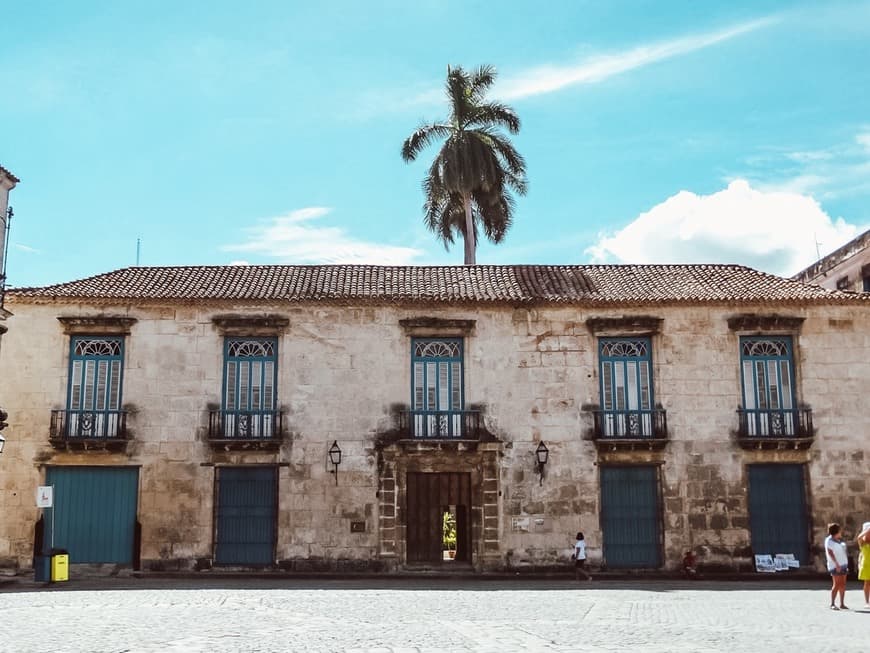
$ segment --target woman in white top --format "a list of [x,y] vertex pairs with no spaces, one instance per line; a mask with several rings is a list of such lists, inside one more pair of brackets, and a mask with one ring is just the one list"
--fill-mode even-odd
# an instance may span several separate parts
[[[848,560],[846,548],[846,544],[842,539],[841,526],[835,522],[828,525],[829,536],[824,540],[825,552],[828,571],[832,578],[831,599],[830,610],[848,610],[844,602],[844,598],[848,568]],[[835,600],[838,593],[840,605],[836,607]]]
[[576,579],[579,580],[583,577],[587,580],[591,581],[591,575],[585,570],[586,556],[586,545],[584,536],[582,532],[578,532],[576,536],[576,540],[573,546],[572,558],[574,561]]

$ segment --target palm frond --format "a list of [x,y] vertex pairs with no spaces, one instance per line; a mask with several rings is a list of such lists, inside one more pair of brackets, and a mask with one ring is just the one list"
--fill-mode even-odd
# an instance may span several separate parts
[[449,125],[438,123],[422,124],[405,140],[402,146],[402,157],[405,162],[409,162],[415,160],[419,153],[438,139],[448,137],[452,130]]
[[498,126],[507,129],[510,133],[515,134],[519,132],[521,125],[519,117],[511,107],[502,103],[496,102],[490,102],[476,105],[473,114],[468,122],[476,126],[485,127]]
[[481,65],[472,75],[470,81],[471,96],[474,104],[480,104],[485,97],[487,92],[494,82],[497,76],[496,69],[490,65]]

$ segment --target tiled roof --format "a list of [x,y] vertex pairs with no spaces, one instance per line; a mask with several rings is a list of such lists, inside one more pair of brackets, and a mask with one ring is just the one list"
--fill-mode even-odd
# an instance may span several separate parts
[[4,173],[14,182],[19,184],[20,180],[8,170],[6,169],[2,166],[0,166],[0,173]]
[[570,266],[529,265],[501,266],[417,266],[389,267],[365,265],[289,265],[130,267],[70,282],[43,287],[13,288],[6,295],[14,301],[91,301],[100,303],[165,301],[186,303],[220,301],[350,301],[376,303],[424,302],[622,304],[736,302],[833,303],[864,301],[869,297],[859,294],[826,290],[740,266],[711,264],[707,265],[592,265]]

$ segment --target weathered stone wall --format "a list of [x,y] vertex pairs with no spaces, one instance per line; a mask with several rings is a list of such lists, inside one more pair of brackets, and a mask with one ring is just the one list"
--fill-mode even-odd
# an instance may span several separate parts
[[[153,568],[189,567],[212,555],[215,465],[260,463],[280,465],[277,562],[292,568],[391,568],[401,563],[401,503],[403,478],[382,474],[384,436],[394,430],[394,409],[410,401],[410,343],[398,321],[421,316],[475,321],[465,340],[465,402],[483,406],[488,430],[501,441],[492,446],[494,468],[482,456],[474,469],[480,484],[478,568],[565,565],[575,531],[585,531],[592,565],[601,563],[599,465],[647,462],[660,465],[664,563],[672,569],[688,547],[702,552],[701,563],[732,568],[750,564],[746,464],[757,462],[806,462],[813,542],[820,543],[827,521],[841,521],[849,533],[870,516],[867,464],[870,422],[862,401],[870,371],[870,320],[865,307],[666,307],[608,310],[565,308],[342,306],[316,305],[230,307],[236,315],[280,314],[290,321],[279,341],[278,402],[286,414],[287,439],[277,452],[215,451],[206,440],[208,407],[219,403],[222,377],[223,336],[211,319],[229,307],[33,305],[15,301],[0,357],[0,402],[11,411],[7,447],[0,461],[0,565],[29,566],[36,518],[33,494],[45,477],[45,465],[140,465],[139,519],[142,525],[142,565]],[[56,317],[104,314],[136,317],[126,342],[123,396],[133,440],[125,453],[71,452],[53,449],[48,442],[50,409],[65,407],[69,341]],[[774,313],[805,318],[795,343],[798,398],[812,407],[817,437],[809,450],[743,450],[734,442],[740,393],[738,337],[726,320],[735,313]],[[661,451],[598,451],[591,436],[592,418],[583,408],[599,403],[597,341],[586,320],[627,315],[661,317],[660,332],[652,337],[655,398],[667,411],[669,444]],[[534,468],[534,448],[543,440],[551,451],[542,482]],[[326,454],[333,440],[344,452],[336,486]],[[350,522],[365,521],[365,531],[351,533]]]

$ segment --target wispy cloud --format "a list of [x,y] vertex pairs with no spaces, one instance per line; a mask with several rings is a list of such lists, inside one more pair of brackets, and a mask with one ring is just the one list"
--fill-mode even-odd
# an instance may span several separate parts
[[861,126],[850,140],[819,149],[768,148],[745,158],[746,168],[726,177],[726,181],[736,178],[747,178],[761,190],[792,192],[803,194],[811,194],[815,197],[826,200],[859,195],[870,195],[870,127]]
[[597,262],[642,263],[697,263],[702,262],[739,263],[777,274],[792,275],[817,259],[816,242],[823,242],[829,252],[859,234],[859,227],[829,216],[812,197],[794,192],[777,191],[765,192],[754,188],[745,180],[734,180],[724,190],[708,195],[700,195],[687,191],[681,191],[640,215],[624,228],[613,234],[602,234],[597,243],[585,251]]
[[12,243],[13,247],[18,250],[29,253],[39,253],[42,251],[24,244],[16,243]]
[[424,253],[418,249],[358,240],[348,235],[343,228],[330,226],[319,226],[313,223],[331,213],[332,209],[328,207],[307,207],[292,211],[284,215],[266,220],[260,225],[246,229],[247,241],[241,244],[222,246],[223,251],[256,254],[286,263],[317,264],[362,264],[409,265]]
[[[727,28],[642,44],[626,50],[605,54],[597,54],[575,62],[540,64],[517,72],[503,71],[492,96],[505,100],[514,100],[556,92],[575,85],[599,83],[617,75],[716,45],[775,24],[780,21],[780,16],[774,15],[734,25]],[[373,89],[355,98],[346,117],[357,119],[365,119],[390,113],[405,113],[444,104],[444,91],[434,84],[423,86]]]
[[506,78],[499,84],[497,96],[509,100],[555,92],[574,85],[598,83],[614,76],[668,59],[687,54],[724,42],[771,25],[779,20],[775,17],[767,17],[732,26],[725,29],[682,37],[643,45],[627,50],[610,54],[594,56],[579,62],[567,65],[549,65],[539,66]]

